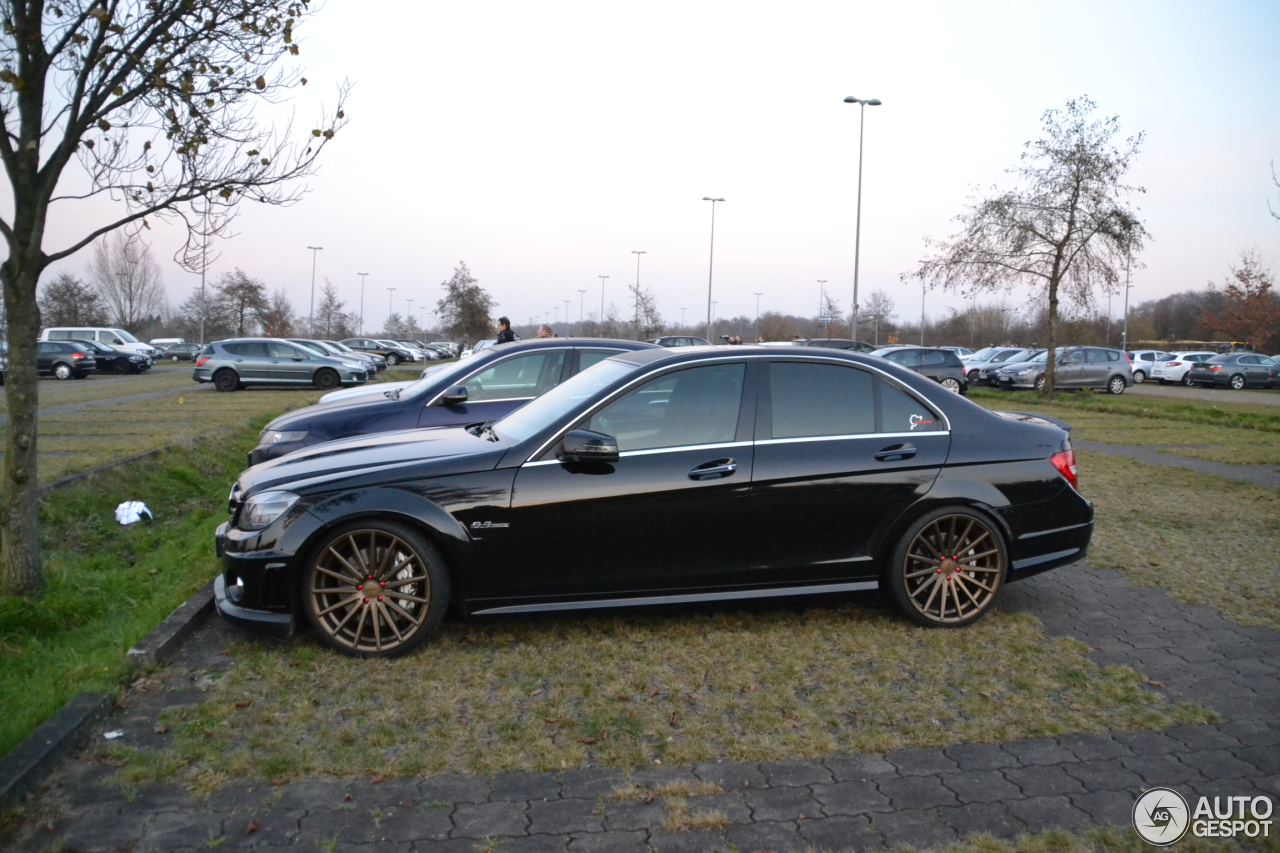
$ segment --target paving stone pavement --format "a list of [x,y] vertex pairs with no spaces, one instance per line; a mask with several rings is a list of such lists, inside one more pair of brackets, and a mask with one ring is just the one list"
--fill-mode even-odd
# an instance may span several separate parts
[[[1045,739],[760,764],[723,762],[684,767],[658,767],[629,774],[609,769],[385,780],[310,780],[276,786],[260,781],[239,781],[198,802],[174,785],[151,786],[128,801],[116,788],[100,784],[112,769],[81,758],[57,774],[52,794],[66,801],[64,816],[13,848],[137,851],[290,847],[297,850],[426,851],[719,851],[867,850],[906,845],[925,848],[985,831],[1002,838],[1056,827],[1072,830],[1129,823],[1132,805],[1140,791],[1159,784],[1174,787],[1186,796],[1280,796],[1280,633],[1232,624],[1210,608],[1181,605],[1159,589],[1134,587],[1119,574],[1078,564],[1006,587],[1002,607],[1038,616],[1052,635],[1072,635],[1089,644],[1098,663],[1129,665],[1150,677],[1171,700],[1195,702],[1219,711],[1223,722],[1167,730],[1067,735]],[[664,801],[618,801],[609,795],[627,782],[651,787],[665,782],[716,783],[724,792],[686,799],[690,814],[720,812],[729,824],[724,832],[664,832]],[[198,688],[150,696],[130,694],[127,709],[108,720],[137,749],[162,740],[151,728],[160,708],[203,698]],[[216,622],[200,630],[175,666],[229,667],[233,661],[217,654],[233,629]]]

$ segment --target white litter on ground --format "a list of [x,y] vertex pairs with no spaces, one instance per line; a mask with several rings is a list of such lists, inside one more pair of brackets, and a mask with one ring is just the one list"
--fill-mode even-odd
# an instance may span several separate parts
[[122,738],[124,736],[124,732],[121,730],[112,730],[104,733],[104,738],[111,740]]
[[153,518],[152,513],[142,501],[128,501],[119,505],[115,512],[116,518],[121,525],[128,525],[140,521],[144,513],[149,518]]

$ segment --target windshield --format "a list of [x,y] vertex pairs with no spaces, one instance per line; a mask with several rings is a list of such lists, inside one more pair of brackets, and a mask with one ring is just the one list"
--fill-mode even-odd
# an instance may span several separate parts
[[319,345],[308,341],[299,341],[295,340],[290,342],[301,347],[311,353],[327,357],[329,354],[326,350]]
[[494,430],[500,438],[517,442],[525,440],[553,424],[576,407],[602,389],[636,371],[638,366],[609,359],[600,362],[552,389],[494,424]]
[[425,370],[420,379],[402,388],[397,398],[402,397],[411,397],[421,392],[429,386],[434,386],[442,380],[447,379],[451,380],[461,376],[477,368],[476,362],[472,361],[455,362]]
[[986,347],[970,355],[965,357],[965,361],[976,362],[984,362],[990,360],[1000,349],[993,347]]
[[130,334],[126,331],[119,329],[110,330],[127,343],[139,343],[138,339]]

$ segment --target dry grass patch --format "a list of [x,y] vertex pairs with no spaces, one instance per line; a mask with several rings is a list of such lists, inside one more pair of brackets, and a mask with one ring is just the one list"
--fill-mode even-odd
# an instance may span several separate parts
[[687,802],[681,798],[674,798],[663,801],[667,811],[661,823],[661,828],[668,832],[702,831],[721,832],[728,828],[728,818],[724,813],[716,811],[705,812],[701,811],[690,811]]
[[1155,466],[1119,457],[1078,454],[1083,493],[1096,503],[1096,525],[1090,563],[1098,567],[1122,570],[1135,584],[1162,587],[1180,602],[1212,606],[1237,623],[1280,630],[1280,573],[1274,569],[1280,518],[1280,491],[1177,468]]
[[319,648],[311,636],[234,648],[237,663],[203,705],[170,712],[164,720],[175,732],[171,762],[131,763],[132,779],[167,778],[158,766],[183,766],[182,779],[442,774],[547,769],[592,765],[630,768],[721,759],[763,761],[964,742],[997,742],[1069,732],[1127,730],[1209,720],[1209,711],[1170,703],[1143,687],[1145,679],[1128,668],[1097,666],[1086,657],[1087,647],[1071,639],[1048,639],[1035,618],[999,612],[963,631],[921,629],[874,605],[849,605],[832,609],[743,611],[449,624],[426,647],[401,660],[354,660]]
[[724,793],[724,789],[717,783],[707,782],[692,783],[677,781],[650,787],[631,784],[615,789],[609,798],[619,801],[632,801],[641,800],[650,801],[657,797],[677,797],[704,796]]

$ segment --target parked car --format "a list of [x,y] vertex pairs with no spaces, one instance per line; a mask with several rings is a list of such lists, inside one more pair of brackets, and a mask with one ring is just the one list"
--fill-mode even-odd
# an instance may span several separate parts
[[925,375],[949,390],[959,394],[967,394],[969,382],[959,357],[954,352],[945,349],[903,346],[881,348],[873,351],[869,355],[880,357]]
[[387,367],[387,361],[385,357],[375,352],[363,352],[355,350],[340,341],[326,340],[321,340],[320,343],[335,351],[335,355],[352,354],[360,356],[371,361],[378,372],[385,371]]
[[1241,390],[1251,387],[1270,388],[1280,386],[1280,365],[1268,356],[1252,353],[1230,353],[1216,356],[1192,365],[1187,377],[1194,385],[1225,386],[1235,390]]
[[[1086,389],[1103,390],[1114,395],[1123,394],[1126,388],[1133,384],[1129,362],[1123,352],[1109,348],[1076,346],[1057,348],[1055,358],[1055,389]],[[1022,363],[1007,365],[996,373],[998,387],[1009,389],[1026,389],[1041,390],[1046,382],[1047,350]]]
[[84,348],[94,357],[97,372],[121,374],[140,373],[149,369],[151,365],[151,359],[146,356],[131,352],[122,351],[95,341],[73,341],[72,344],[78,348]]
[[817,338],[806,340],[806,345],[810,346],[844,350],[863,353],[869,353],[877,349],[876,345],[861,341],[849,339]]
[[1205,351],[1193,351],[1191,352],[1176,352],[1167,354],[1153,364],[1151,371],[1150,378],[1156,379],[1160,384],[1178,383],[1190,386],[1195,385],[1190,380],[1188,375],[1191,367],[1194,363],[1207,360],[1214,357],[1217,353]]
[[223,569],[215,579],[215,602],[221,616],[237,625],[287,635],[307,620],[325,644],[353,656],[395,657],[426,641],[451,607],[471,616],[792,597],[881,589],[906,618],[923,625],[959,628],[990,611],[1005,584],[1082,559],[1093,531],[1093,505],[1080,495],[1069,434],[1045,419],[990,412],[887,360],[843,351],[733,349],[649,348],[612,357],[494,423],[356,437],[320,445],[247,469],[231,487],[228,519],[215,534]]
[[936,348],[953,352],[963,360],[965,358],[973,354],[975,352],[971,348],[960,346],[941,346]]
[[311,385],[325,391],[342,386],[363,384],[368,379],[364,366],[353,359],[319,356],[282,339],[260,338],[246,338],[214,342],[197,358],[193,378],[197,383],[212,382],[219,391],[230,392],[248,386],[280,385],[285,386]]
[[[423,357],[419,360],[429,361],[442,359],[445,357],[442,352],[423,343],[415,340],[396,340],[395,342],[412,348],[417,356],[418,353]],[[516,340],[519,340],[518,335]]]
[[411,351],[401,345],[384,342],[368,338],[350,338],[339,342],[355,351],[379,355],[385,359],[388,366],[393,367],[403,362],[409,362],[413,360],[413,355]]
[[51,375],[59,380],[82,379],[96,371],[96,359],[93,353],[79,342],[61,341],[39,341],[37,353],[37,375]]
[[1167,353],[1157,350],[1137,350],[1126,353],[1132,364],[1132,376],[1134,383],[1140,384],[1150,377],[1155,366]]
[[458,358],[462,359],[466,359],[490,347],[495,346],[497,342],[495,338],[494,340],[483,340],[476,342],[473,346],[463,350]]
[[39,340],[44,341],[69,340],[93,340],[116,348],[141,354],[154,359],[160,350],[142,342],[125,330],[117,328],[99,327],[50,327],[43,330]]
[[1045,349],[1028,349],[1008,358],[1003,362],[991,363],[978,369],[978,377],[977,384],[992,387],[999,387],[998,376],[1007,367],[1032,360],[1044,353]]
[[[286,339],[291,343],[299,345],[320,356],[336,358],[357,363],[363,366],[367,376],[373,376],[377,369],[374,356],[369,354],[340,349],[335,345],[328,342],[310,339]],[[385,360],[383,360],[383,369],[385,369]]]
[[162,353],[170,347],[181,344],[185,344],[185,338],[160,338],[149,341],[149,345],[156,349],[158,353]]
[[175,362],[187,360],[193,362],[204,348],[203,345],[192,343],[178,343],[167,347],[157,356]]
[[338,404],[326,396],[319,405],[288,412],[267,424],[247,459],[252,466],[316,444],[340,438],[409,429],[494,421],[557,386],[560,382],[610,356],[627,351],[652,348],[649,343],[581,338],[540,339],[497,345],[469,359],[427,369],[416,383],[372,386]]
[[970,385],[978,384],[981,368],[1000,364],[1021,353],[1028,352],[1024,347],[997,347],[993,346],[982,349],[962,358],[961,361]]
[[707,346],[711,344],[707,340],[701,337],[684,335],[678,335],[674,336],[664,336],[648,341],[658,346],[667,347]]

